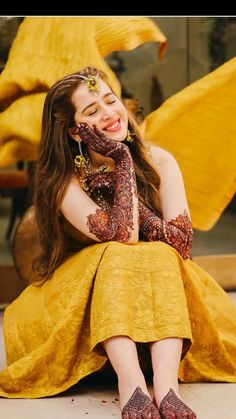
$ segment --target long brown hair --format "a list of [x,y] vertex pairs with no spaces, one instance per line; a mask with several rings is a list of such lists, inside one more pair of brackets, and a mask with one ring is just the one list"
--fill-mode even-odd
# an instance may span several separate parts
[[[71,100],[72,95],[81,83],[80,76],[99,75],[109,86],[109,82],[105,73],[93,67],[86,67],[78,72],[68,75],[55,83],[50,89],[45,100],[42,121],[42,133],[35,173],[33,203],[35,207],[35,216],[38,227],[42,254],[35,260],[34,268],[43,280],[48,280],[62,260],[64,249],[64,240],[61,217],[59,212],[61,203],[67,187],[71,179],[75,174],[74,159],[78,151],[76,142],[69,136],[69,128],[75,126],[74,115],[76,110]],[[149,158],[145,144],[140,135],[135,119],[129,113],[129,127],[135,136],[134,142],[128,144],[133,159],[140,199],[157,213],[161,215],[161,210],[158,192],[160,179]]]

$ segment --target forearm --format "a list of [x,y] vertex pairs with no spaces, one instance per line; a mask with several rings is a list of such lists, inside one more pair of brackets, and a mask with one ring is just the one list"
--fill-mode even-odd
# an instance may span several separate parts
[[139,202],[139,226],[146,239],[150,241],[162,241],[170,245],[176,249],[184,259],[190,258],[191,254],[193,231],[192,226],[186,210],[185,210],[183,214],[179,214],[176,218],[168,222],[163,220],[155,214],[149,209],[141,202]]
[[138,241],[138,203],[136,178],[131,155],[128,150],[120,150],[120,152],[110,156],[114,159],[116,166],[116,171],[115,188],[113,205],[110,211],[106,212],[101,209],[97,209],[95,214],[88,215],[88,223],[89,229],[100,241],[108,241],[113,240],[123,242],[133,242]]

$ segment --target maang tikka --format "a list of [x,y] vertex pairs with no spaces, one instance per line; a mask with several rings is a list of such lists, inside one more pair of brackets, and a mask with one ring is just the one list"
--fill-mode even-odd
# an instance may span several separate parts
[[96,76],[91,75],[85,76],[79,75],[79,78],[85,83],[87,88],[88,88],[89,93],[93,94],[95,93],[99,93],[100,91],[100,79],[99,74],[94,75]]

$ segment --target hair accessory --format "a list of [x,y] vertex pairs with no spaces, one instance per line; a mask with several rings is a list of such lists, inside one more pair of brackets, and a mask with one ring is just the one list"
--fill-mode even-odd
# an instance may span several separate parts
[[81,76],[79,76],[84,83],[85,81],[86,87],[87,85],[88,91],[92,94],[101,92],[100,91],[100,84],[99,80],[100,78],[98,74],[94,76],[90,75],[86,76],[79,75]]

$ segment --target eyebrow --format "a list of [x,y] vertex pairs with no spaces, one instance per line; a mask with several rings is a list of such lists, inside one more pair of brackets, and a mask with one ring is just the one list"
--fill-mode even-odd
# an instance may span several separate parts
[[[96,104],[98,102],[94,101],[96,102],[93,102],[88,105],[83,109],[81,113],[83,113],[90,107]],[[103,99],[110,95],[114,95],[114,94],[113,92],[109,92],[105,94],[102,98]]]

